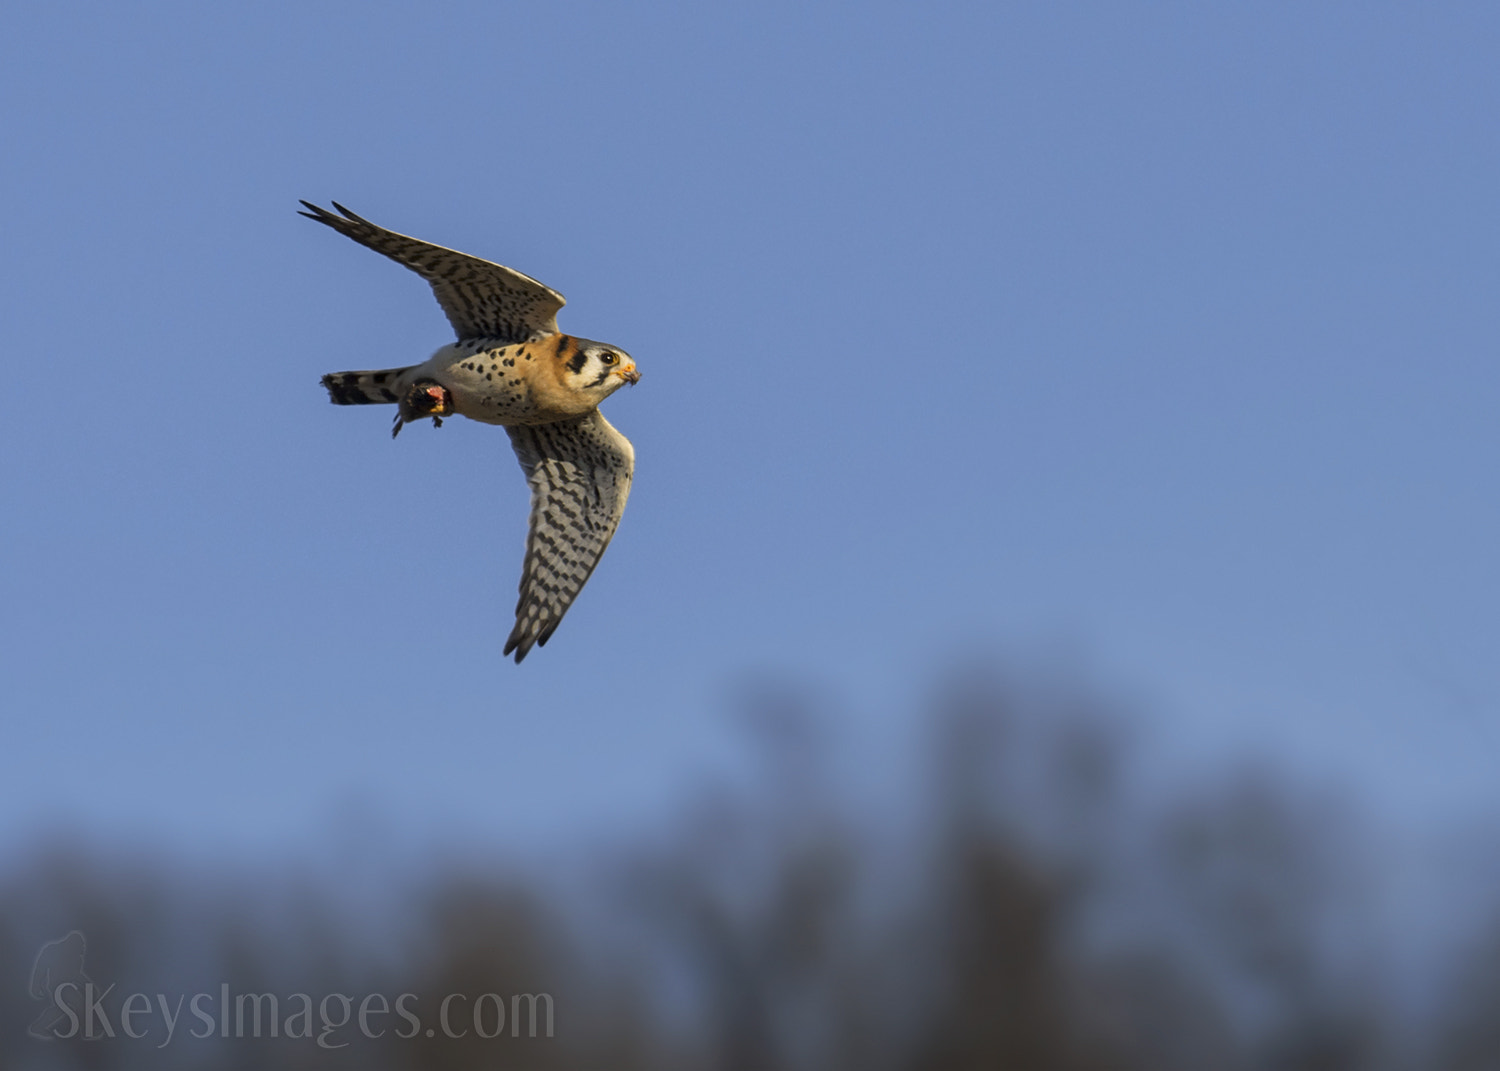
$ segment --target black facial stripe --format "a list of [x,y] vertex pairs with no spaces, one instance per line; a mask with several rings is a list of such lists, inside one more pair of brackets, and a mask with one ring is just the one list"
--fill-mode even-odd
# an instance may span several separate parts
[[575,375],[579,373],[587,361],[587,356],[585,351],[581,346],[569,361],[568,366],[571,372]]

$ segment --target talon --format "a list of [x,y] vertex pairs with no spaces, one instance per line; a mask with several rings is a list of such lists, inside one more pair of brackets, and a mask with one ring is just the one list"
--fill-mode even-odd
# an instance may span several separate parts
[[411,385],[399,402],[397,422],[414,422],[425,417],[433,417],[435,426],[441,426],[440,417],[454,412],[451,394],[446,388],[432,380],[422,380]]
[[435,416],[432,419],[435,428],[440,428],[442,425],[442,418]]

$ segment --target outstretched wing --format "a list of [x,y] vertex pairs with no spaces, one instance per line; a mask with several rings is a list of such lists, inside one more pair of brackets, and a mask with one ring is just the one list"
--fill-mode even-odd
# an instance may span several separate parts
[[532,491],[530,522],[515,625],[502,652],[520,663],[534,644],[544,646],[588,579],[611,540],[626,505],[634,467],[632,444],[595,410],[580,418],[541,425],[507,426],[513,445]]
[[475,338],[495,339],[510,344],[557,331],[556,314],[566,302],[561,295],[532,278],[504,266],[389,231],[359,217],[334,201],[337,214],[302,200],[308,211],[299,213],[324,224],[359,243],[390,258],[424,277],[431,285],[439,303],[460,340]]

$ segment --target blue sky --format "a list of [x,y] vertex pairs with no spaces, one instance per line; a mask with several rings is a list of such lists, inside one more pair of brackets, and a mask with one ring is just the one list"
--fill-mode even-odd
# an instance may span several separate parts
[[[18,8],[0,42],[1,325],[11,371],[0,437],[0,663],[8,711],[0,767],[0,849],[62,828],[212,854],[318,843],[352,808],[418,840],[439,827],[515,850],[670,811],[690,779],[735,758],[724,699],[747,674],[812,681],[852,714],[846,745],[876,784],[901,762],[911,706],[947,664],[986,652],[1066,649],[1151,709],[1164,779],[1223,753],[1266,748],[1311,778],[1349,784],[1398,821],[1494,813],[1498,710],[1500,367],[1495,358],[1500,172],[1500,15],[1477,5],[303,4],[53,4]],[[637,481],[621,533],[555,639],[519,668],[502,659],[525,531],[525,486],[503,433],[459,420],[390,440],[386,411],[331,408],[316,381],[324,371],[415,363],[450,337],[421,280],[294,214],[298,198],[340,202],[386,226],[514,266],[565,293],[564,329],[628,348],[645,377],[605,409],[638,450]]]

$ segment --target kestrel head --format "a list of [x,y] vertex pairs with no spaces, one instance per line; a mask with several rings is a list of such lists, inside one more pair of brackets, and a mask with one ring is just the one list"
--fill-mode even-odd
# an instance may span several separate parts
[[625,384],[634,384],[640,379],[635,360],[624,351],[615,346],[578,339],[576,349],[566,356],[566,363],[562,375],[563,384],[569,391],[582,396],[591,405],[596,405]]

